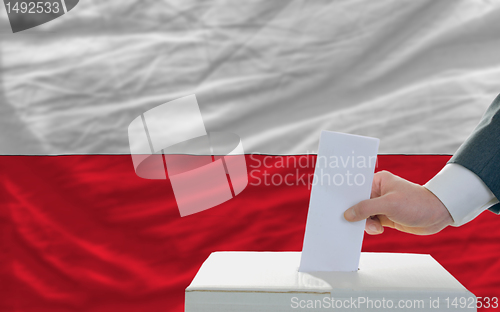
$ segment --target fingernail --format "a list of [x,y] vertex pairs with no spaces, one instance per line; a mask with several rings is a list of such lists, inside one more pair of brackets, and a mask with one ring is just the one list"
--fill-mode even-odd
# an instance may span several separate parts
[[354,210],[355,209],[349,209],[347,213],[348,220],[354,220],[356,218],[356,214]]
[[367,227],[369,228],[371,232],[378,233],[379,231],[376,225],[375,224],[371,224]]

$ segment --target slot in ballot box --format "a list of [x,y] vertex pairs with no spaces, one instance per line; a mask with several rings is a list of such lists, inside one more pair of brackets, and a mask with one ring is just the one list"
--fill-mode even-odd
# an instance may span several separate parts
[[359,268],[358,272],[298,272],[301,252],[214,252],[206,260],[185,292],[185,312],[258,312],[311,311],[388,311],[392,310],[407,311],[476,311],[476,298],[436,261],[430,255],[391,253],[361,253]]

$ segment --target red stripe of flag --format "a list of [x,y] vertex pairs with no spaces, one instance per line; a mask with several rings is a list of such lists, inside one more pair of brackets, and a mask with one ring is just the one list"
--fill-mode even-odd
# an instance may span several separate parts
[[[86,311],[90,312],[183,311],[185,289],[209,254],[214,251],[300,251],[302,246],[310,191],[308,186],[298,182],[293,185],[257,185],[257,178],[288,175],[288,183],[299,180],[301,175],[312,175],[315,156],[246,156],[250,176],[247,188],[235,198],[216,207],[184,218],[179,216],[170,184],[167,180],[146,180],[135,175],[129,155],[74,155],[70,156],[1,156],[0,219],[0,269],[2,282],[0,286],[0,310],[31,312]],[[500,251],[498,244],[500,218],[486,211],[475,220],[459,228],[448,228],[436,235],[421,237],[402,233],[389,229],[379,236],[366,236],[362,250],[419,253],[430,254],[476,296],[491,297],[500,295]],[[387,170],[422,185],[444,166],[450,156],[436,155],[381,155],[377,170]],[[300,159],[310,161],[306,167],[292,164]],[[286,167],[276,166],[281,161],[292,165]]]

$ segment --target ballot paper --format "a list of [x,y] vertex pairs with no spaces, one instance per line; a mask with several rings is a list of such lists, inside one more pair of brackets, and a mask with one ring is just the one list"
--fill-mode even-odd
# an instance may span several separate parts
[[327,131],[322,131],[320,138],[311,194],[305,234],[299,270],[301,272],[328,271],[357,271],[359,263],[365,224],[365,220],[352,223],[345,220],[343,216],[345,210],[357,203],[370,197],[371,190],[379,143],[379,139]]

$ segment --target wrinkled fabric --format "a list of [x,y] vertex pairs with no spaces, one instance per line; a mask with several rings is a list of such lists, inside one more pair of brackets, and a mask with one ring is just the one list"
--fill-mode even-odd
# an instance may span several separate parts
[[[2,201],[0,212],[0,311],[44,312],[81,311],[91,312],[184,311],[184,291],[205,259],[213,251],[298,251],[302,249],[309,199],[315,156],[266,156],[247,155],[250,185],[236,197],[214,208],[183,218],[179,216],[171,186],[167,180],[149,180],[137,178],[128,155],[75,155],[71,156],[0,156],[0,197]],[[478,297],[497,297],[500,292],[500,252],[498,241],[500,235],[499,218],[490,212],[484,212],[478,218],[459,228],[448,227],[438,234],[427,236],[417,236],[386,229],[384,234],[376,236],[365,235],[362,251],[400,252],[430,254],[463,285]],[[387,170],[416,183],[424,184],[445,165],[451,156],[421,156],[381,155],[376,170]],[[287,185],[272,176],[288,176]]]
[[320,130],[331,130],[381,138],[380,153],[454,153],[471,132],[499,90],[500,80],[500,40],[500,3],[493,1],[444,0],[320,1],[107,1],[85,0],[62,17],[30,30],[12,34],[4,9],[0,13],[0,154],[100,154],[129,153],[127,130],[129,123],[140,114],[167,101],[193,93],[197,95],[207,131],[228,131],[240,135],[246,153],[298,154],[316,151]]

